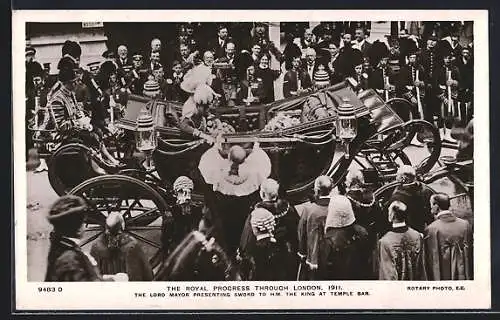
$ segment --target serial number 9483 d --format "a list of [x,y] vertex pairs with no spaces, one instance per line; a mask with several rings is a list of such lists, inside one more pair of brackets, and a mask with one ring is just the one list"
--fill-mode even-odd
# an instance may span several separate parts
[[38,287],[38,292],[43,293],[50,293],[61,292],[63,291],[62,287]]

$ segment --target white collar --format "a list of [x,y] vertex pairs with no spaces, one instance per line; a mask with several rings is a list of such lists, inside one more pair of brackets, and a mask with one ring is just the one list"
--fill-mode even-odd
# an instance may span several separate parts
[[329,196],[319,196],[318,199],[328,199],[332,198],[328,195]]
[[393,223],[395,222],[392,223],[392,228],[396,228],[405,227],[406,225],[406,223],[404,222]]
[[444,211],[440,211],[436,216],[436,218],[438,218],[443,215],[448,214],[454,215],[453,214],[450,210],[442,210]]

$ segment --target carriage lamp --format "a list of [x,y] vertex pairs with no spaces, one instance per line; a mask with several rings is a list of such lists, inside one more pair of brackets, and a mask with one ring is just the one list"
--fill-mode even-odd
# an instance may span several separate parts
[[157,145],[157,138],[156,131],[153,118],[147,109],[143,108],[137,117],[135,134],[136,146],[137,150],[144,153],[146,157],[145,165],[148,168],[152,167],[151,162],[152,153],[155,149]]
[[354,106],[350,102],[348,98],[344,98],[342,104],[338,108],[337,112],[338,116],[336,122],[336,132],[337,137],[341,139],[346,148],[346,152],[345,157],[348,158],[349,156],[349,143],[356,137],[357,133],[357,122],[355,114]]

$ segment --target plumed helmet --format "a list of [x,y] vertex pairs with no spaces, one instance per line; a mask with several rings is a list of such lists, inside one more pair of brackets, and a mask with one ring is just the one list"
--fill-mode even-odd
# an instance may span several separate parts
[[206,84],[200,84],[195,88],[193,99],[194,97],[194,101],[197,105],[200,104],[209,104],[213,101],[214,97],[214,92],[212,88]]
[[346,197],[341,195],[335,195],[331,197],[328,208],[328,214],[325,223],[325,230],[328,228],[341,228],[346,227],[352,225],[355,221],[355,217],[350,200]]
[[174,181],[173,188],[174,192],[177,192],[184,189],[188,189],[192,190],[194,187],[193,181],[188,177],[184,176],[180,176]]
[[192,94],[195,92],[197,87],[203,84],[210,85],[212,81],[212,72],[210,68],[202,64],[191,69],[187,72],[180,86],[182,90]]

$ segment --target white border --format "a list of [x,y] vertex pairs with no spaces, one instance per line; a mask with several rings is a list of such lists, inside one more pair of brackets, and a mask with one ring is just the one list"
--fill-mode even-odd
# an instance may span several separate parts
[[[191,309],[328,309],[487,309],[491,307],[489,197],[489,125],[488,14],[486,10],[372,10],[368,11],[356,10],[267,10],[233,10],[229,12],[220,10],[147,11],[143,10],[131,11],[100,10],[93,11],[60,10],[56,11],[13,11],[13,86],[14,144],[15,234],[16,309],[21,310],[37,310],[106,309],[119,310],[142,309],[170,310]],[[27,188],[24,153],[25,136],[24,131],[24,71],[23,52],[25,44],[25,22],[140,21],[184,22],[189,21],[256,21],[262,21],[396,21],[431,21],[435,20],[474,21],[475,83],[475,197],[476,210],[479,214],[475,215],[474,252],[475,256],[474,281],[454,282],[414,282],[354,281],[336,282],[348,291],[369,291],[371,295],[363,297],[333,297],[328,295],[323,297],[274,297],[236,298],[134,298],[134,292],[164,292],[168,283],[78,283],[56,284],[56,288],[62,287],[63,293],[39,294],[38,289],[43,283],[27,282],[26,200]],[[404,288],[409,285],[434,286],[465,286],[465,290],[448,292],[439,290],[419,291],[408,291]],[[335,282],[305,282],[301,284],[312,285],[321,283],[324,287]],[[228,283],[205,283],[209,290],[214,285],[228,285]],[[272,285],[286,284],[291,288],[299,283],[272,283]],[[182,287],[192,284],[197,285],[201,283],[177,283]],[[242,285],[253,285],[253,283],[234,283]]]

